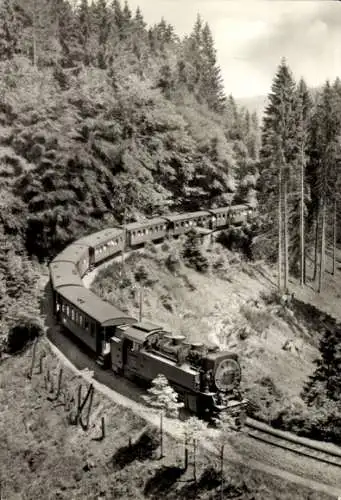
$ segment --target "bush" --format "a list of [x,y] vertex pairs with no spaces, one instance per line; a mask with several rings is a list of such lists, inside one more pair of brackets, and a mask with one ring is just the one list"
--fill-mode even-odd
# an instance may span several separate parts
[[175,253],[175,254],[169,254],[165,261],[165,264],[168,270],[172,273],[177,273],[180,271],[181,265],[181,260],[179,255]]
[[43,328],[39,321],[31,318],[21,318],[23,319],[18,319],[18,323],[10,328],[8,335],[6,349],[7,354],[14,354],[19,352],[23,350],[28,344],[30,342],[36,338],[40,337],[43,333]]
[[199,246],[199,243],[197,235],[195,231],[190,231],[187,236],[186,240],[183,247],[183,257],[185,262],[187,266],[192,268],[198,271],[204,273],[208,271],[209,265],[207,258],[203,254]]
[[146,282],[148,278],[148,272],[147,268],[143,265],[140,265],[135,272],[134,276],[136,280],[137,281],[143,283],[141,282]]
[[165,242],[163,242],[161,246],[161,248],[162,252],[166,252],[170,251],[171,247],[169,243]]
[[246,397],[250,400],[249,411],[250,415],[263,421],[270,424],[276,419],[283,406],[283,394],[276,386],[271,377],[262,377],[261,379],[257,380],[251,388],[245,388]]
[[252,249],[253,233],[248,225],[245,225],[241,227],[232,227],[220,233],[217,239],[217,241],[230,250],[236,250],[240,251],[249,259],[253,259]]
[[247,320],[252,328],[257,332],[261,334],[265,331],[271,326],[274,321],[274,317],[265,309],[259,309],[248,304],[245,304],[240,307],[240,311],[244,316]]

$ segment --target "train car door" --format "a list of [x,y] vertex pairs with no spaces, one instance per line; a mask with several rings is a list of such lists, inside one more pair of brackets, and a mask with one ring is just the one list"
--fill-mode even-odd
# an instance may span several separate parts
[[137,367],[137,362],[139,353],[138,346],[137,344],[129,339],[125,339],[124,341],[123,350],[123,363],[125,368],[126,366],[129,370],[136,371]]
[[92,247],[90,247],[89,250],[89,266],[90,268],[94,266],[95,264],[95,249]]

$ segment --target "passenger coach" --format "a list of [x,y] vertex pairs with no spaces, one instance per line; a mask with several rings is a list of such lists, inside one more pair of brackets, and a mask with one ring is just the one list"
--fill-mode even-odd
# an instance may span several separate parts
[[110,338],[115,335],[117,326],[129,325],[136,323],[136,319],[124,313],[111,304],[101,299],[89,290],[85,288],[81,288],[77,286],[65,286],[57,290],[56,305],[56,314],[61,324],[69,330],[92,350],[99,358],[100,362],[103,362],[104,357],[110,353]]
[[120,253],[124,250],[125,242],[125,234],[123,228],[112,228],[106,229],[84,237],[78,240],[75,244],[88,247],[89,251],[89,261],[90,269],[94,268],[95,266],[116,254]]

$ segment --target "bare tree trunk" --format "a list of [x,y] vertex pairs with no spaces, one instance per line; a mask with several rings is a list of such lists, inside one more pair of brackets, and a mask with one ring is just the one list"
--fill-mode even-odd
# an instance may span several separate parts
[[300,211],[300,244],[301,262],[301,266],[300,284],[302,287],[305,282],[305,238],[304,215],[304,151],[302,143],[301,160],[301,188]]
[[193,441],[193,478],[196,484],[197,481],[196,466],[196,461],[197,445],[196,438],[194,438]]
[[279,190],[278,199],[278,290],[281,291],[282,283],[282,168],[280,164],[279,169],[278,186]]
[[284,205],[284,286],[285,292],[288,288],[289,265],[288,259],[289,261],[288,252],[288,199],[287,201],[288,193],[288,182],[289,181],[285,180],[284,185],[284,197],[283,201]]
[[336,198],[335,196],[333,203],[333,252],[332,256],[333,260],[332,267],[332,274],[335,275],[336,267],[336,252],[337,232],[337,203]]
[[322,214],[321,243],[321,247],[320,266],[318,292],[321,293],[322,289],[324,275],[325,267],[325,235],[326,215],[326,211],[325,202],[323,199],[322,210]]
[[32,37],[33,37],[32,44],[32,49],[33,51],[32,56],[32,60],[33,66],[37,67],[37,10],[36,1],[34,1],[33,4],[33,14],[32,12],[33,18],[33,27],[32,25],[33,30]]
[[314,268],[313,281],[315,281],[317,277],[318,261],[318,256],[319,230],[320,209],[320,207],[318,207],[316,216],[315,235],[315,247],[314,264]]

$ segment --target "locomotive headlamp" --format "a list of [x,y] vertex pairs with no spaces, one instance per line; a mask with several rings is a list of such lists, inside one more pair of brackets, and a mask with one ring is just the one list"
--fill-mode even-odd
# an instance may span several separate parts
[[240,382],[241,372],[239,364],[236,360],[232,359],[226,359],[221,361],[216,370],[215,375],[215,383],[218,390],[223,391],[228,391],[232,389]]

